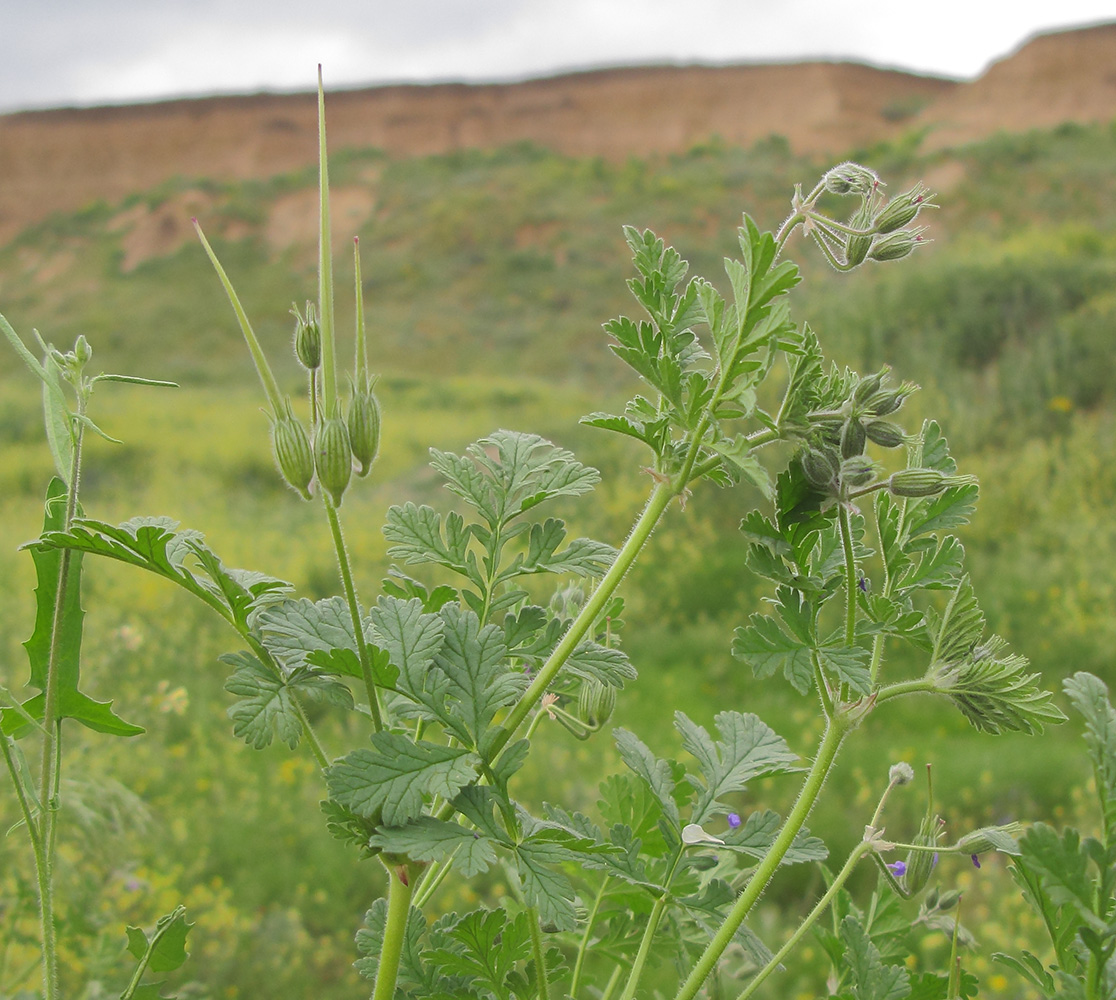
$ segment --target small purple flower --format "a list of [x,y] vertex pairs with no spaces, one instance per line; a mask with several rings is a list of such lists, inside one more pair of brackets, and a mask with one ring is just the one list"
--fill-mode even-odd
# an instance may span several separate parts
[[978,855],[974,853],[970,856],[972,863],[975,868],[980,869],[981,866]]
[[900,860],[887,864],[887,867],[895,877],[902,877],[905,875],[907,868],[906,862]]
[[739,828],[742,822],[740,815],[735,813],[728,813],[727,819],[729,827],[733,829]]

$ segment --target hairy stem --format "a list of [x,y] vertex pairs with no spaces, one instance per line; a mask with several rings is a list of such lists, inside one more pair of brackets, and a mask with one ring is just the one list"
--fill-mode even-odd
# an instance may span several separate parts
[[666,908],[670,895],[669,888],[684,852],[684,846],[680,843],[677,849],[664,885],[664,891],[656,901],[650,915],[624,991],[619,1000],[633,1000],[648,957],[654,937]]
[[577,997],[584,961],[597,913],[605,895],[608,884],[608,878],[606,877],[597,893],[592,906],[586,918],[585,927],[578,949],[569,989],[569,996]]
[[527,913],[531,936],[533,957],[535,961],[539,1000],[549,1000],[549,987],[545,948],[542,937],[539,915],[536,907],[527,907]]
[[371,1000],[393,1000],[409,915],[414,881],[418,873],[418,865],[404,865],[388,867],[389,883],[387,917],[375,984]]
[[369,706],[376,732],[383,730],[383,723],[378,694],[372,672],[371,657],[364,635],[356,592],[351,571],[350,563],[337,511],[327,493],[323,491],[323,500],[329,522],[349,611],[357,644],[363,680],[369,701]]
[[862,841],[853,851],[827,891],[784,945],[755,976],[740,994],[737,1000],[747,1000],[769,975],[777,969],[782,962],[797,945],[804,935],[827,909],[858,863],[871,849],[871,845]]
[[849,647],[854,645],[855,635],[857,579],[850,520],[848,510],[844,504],[839,504],[839,525],[844,554],[846,585],[846,602],[845,645]]
[[845,713],[837,712],[828,722],[812,766],[807,774],[795,803],[776,839],[752,874],[723,923],[697,962],[676,996],[676,1000],[692,1000],[712,971],[742,923],[774,875],[810,812],[832,767],[841,744],[851,725]]
[[657,482],[645,507],[613,563],[563,637],[505,720],[504,731],[495,738],[490,753],[491,760],[500,752],[540,700],[576,647],[583,639],[598,615],[605,607],[651,534],[675,494],[675,490],[667,482]]

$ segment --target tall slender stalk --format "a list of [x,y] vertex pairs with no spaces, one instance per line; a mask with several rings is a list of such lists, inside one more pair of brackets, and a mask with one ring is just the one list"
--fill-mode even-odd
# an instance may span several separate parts
[[364,635],[357,596],[348,555],[337,510],[328,494],[323,490],[322,497],[329,522],[349,611],[357,644],[362,676],[369,701],[369,707],[376,732],[383,730],[383,721],[378,694],[372,672],[371,657]]
[[[35,854],[40,907],[44,994],[47,1000],[58,997],[58,976],[54,908],[53,875],[58,804],[57,799],[60,764],[61,719],[59,712],[59,665],[62,622],[69,581],[72,551],[66,549],[61,552],[44,696],[43,739],[39,787],[40,821],[38,827],[39,847]],[[64,531],[69,531],[76,512],[84,431],[85,397],[79,388],[77,395],[77,414],[73,421],[74,439],[63,526]]]

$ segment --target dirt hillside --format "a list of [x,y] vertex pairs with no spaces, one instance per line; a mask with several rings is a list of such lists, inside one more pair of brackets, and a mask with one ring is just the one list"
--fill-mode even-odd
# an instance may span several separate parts
[[[838,154],[854,146],[894,137],[913,127],[930,127],[928,142],[937,146],[961,144],[1002,128],[1018,130],[1072,120],[1107,120],[1116,116],[1116,23],[1037,37],[975,81],[962,83],[845,63],[820,62],[720,67],[653,67],[593,71],[514,84],[399,86],[330,93],[327,109],[331,148],[379,147],[396,156],[419,155],[530,140],[572,155],[622,156],[682,150],[716,135],[729,144],[747,145],[777,133],[799,151]],[[267,176],[309,165],[316,157],[316,100],[312,94],[207,98],[140,105],[18,113],[0,117],[0,243],[55,211],[74,210],[101,199],[112,202],[176,176],[238,179]]]

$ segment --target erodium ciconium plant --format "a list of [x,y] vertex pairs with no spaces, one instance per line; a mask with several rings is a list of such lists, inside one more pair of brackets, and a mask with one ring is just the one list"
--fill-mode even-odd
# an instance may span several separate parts
[[[800,275],[783,250],[799,231],[841,272],[907,257],[923,242],[922,212],[933,197],[920,184],[889,199],[874,172],[851,162],[833,168],[806,194],[796,187],[790,217],[772,234],[745,215],[721,292],[650,231],[625,230],[636,271],[628,283],[640,313],[604,324],[611,351],[635,373],[641,388],[619,413],[591,413],[583,423],[630,438],[650,483],[646,502],[620,546],[568,536],[563,522],[543,510],[554,499],[589,495],[600,476],[566,450],[533,434],[498,430],[457,454],[432,449],[432,465],[461,506],[447,514],[409,502],[388,510],[384,530],[396,567],[374,599],[357,593],[340,517],[345,494],[374,469],[382,425],[365,339],[358,245],[354,365],[345,384],[339,382],[323,101],[320,89],[321,247],[318,298],[294,311],[296,355],[307,373],[306,405],[283,395],[226,271],[198,225],[199,237],[228,295],[265,390],[278,472],[306,501],[320,504],[339,564],[340,594],[312,602],[274,576],[228,568],[199,535],[163,518],[137,518],[116,526],[83,515],[76,505],[77,472],[54,487],[46,528],[31,550],[51,586],[40,591],[40,623],[50,655],[33,656],[32,684],[48,692],[5,711],[3,743],[41,876],[46,996],[54,998],[47,859],[55,763],[49,735],[67,713],[49,693],[70,683],[63,651],[75,628],[65,569],[90,553],[136,565],[183,587],[228,622],[241,647],[225,656],[233,732],[257,749],[278,740],[311,754],[322,772],[324,826],[353,849],[354,863],[382,865],[388,887],[357,934],[358,968],[373,984],[372,998],[694,997],[704,990],[747,998],[778,971],[808,931],[821,934],[833,966],[828,993],[858,1000],[973,996],[953,892],[932,887],[938,857],[1019,851],[1014,824],[946,837],[931,797],[920,829],[902,837],[883,822],[887,797],[914,776],[904,763],[881,775],[878,802],[854,851],[830,873],[827,890],[786,942],[763,942],[747,919],[781,866],[823,862],[828,848],[805,824],[842,747],[866,717],[916,694],[947,699],[981,732],[1035,732],[1063,718],[1023,659],[987,630],[956,536],[977,501],[977,483],[957,470],[939,424],[905,427],[901,410],[916,387],[882,370],[864,374],[826,364],[817,335],[791,318],[790,295]],[[623,728],[610,733],[626,769],[603,782],[595,815],[518,799],[515,777],[534,747],[547,736],[603,739],[618,694],[637,672],[618,642],[621,583],[671,505],[744,482],[757,489],[764,506],[741,514],[750,571],[771,581],[771,603],[738,627],[730,649],[760,680],[778,676],[816,705],[824,724],[818,744],[796,749],[755,715],[726,705],[710,731],[680,712],[674,717],[680,761]],[[501,873],[515,905],[446,913],[439,900],[447,881]],[[310,703],[360,715],[368,733],[354,749],[327,747],[309,723]],[[944,972],[911,973],[902,961],[921,927],[952,934],[954,959]],[[787,816],[747,804],[751,783],[775,774],[800,785]],[[33,735],[43,740],[43,789],[29,791],[20,743]],[[845,882],[862,861],[878,868],[878,884],[866,905],[850,897]],[[159,926],[177,959],[187,927],[178,910]],[[898,646],[914,649],[922,666],[898,674],[887,655]],[[131,939],[140,965],[130,993],[162,939]],[[78,437],[87,419],[80,407],[59,421]],[[846,198],[846,222],[818,206]],[[553,600],[535,603],[542,577],[553,580]],[[33,370],[38,363],[5,326]]]

